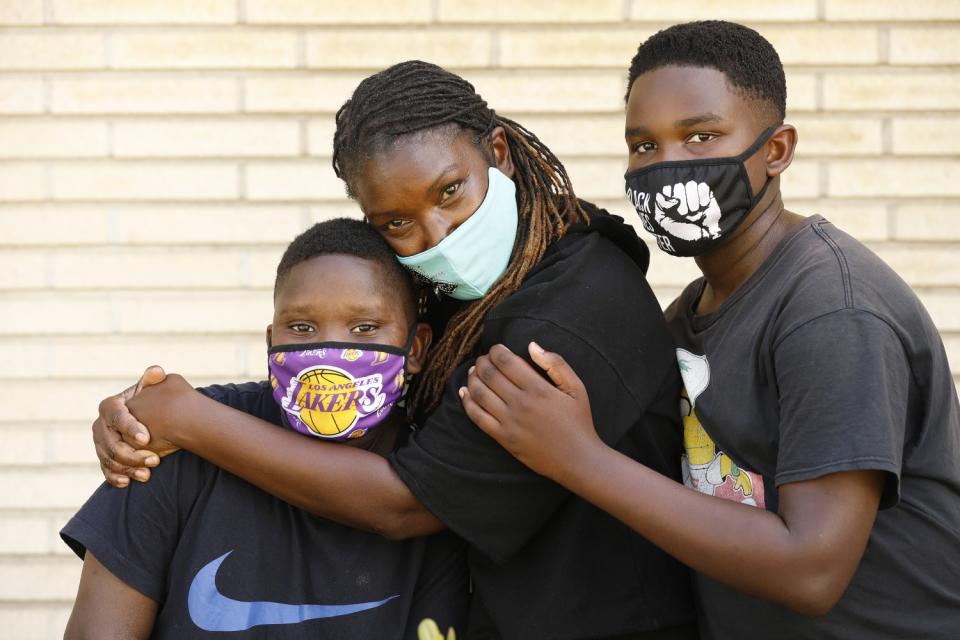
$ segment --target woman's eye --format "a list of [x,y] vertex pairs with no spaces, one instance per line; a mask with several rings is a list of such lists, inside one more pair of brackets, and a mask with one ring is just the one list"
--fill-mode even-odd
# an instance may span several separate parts
[[403,219],[394,219],[387,222],[384,226],[387,230],[391,230],[391,231],[400,229],[408,222]]
[[298,333],[309,333],[313,331],[313,327],[311,325],[303,323],[295,323],[288,326],[293,332]]
[[441,203],[444,202],[455,195],[458,191],[463,182],[458,181],[450,184],[446,186],[443,190],[441,194]]
[[652,142],[646,141],[648,142],[641,142],[633,145],[631,150],[635,153],[648,153],[656,150],[656,144]]
[[372,332],[376,330],[376,326],[372,324],[360,324],[351,328],[351,332],[355,334],[363,334]]
[[717,137],[716,134],[709,133],[703,132],[699,132],[691,135],[687,140],[688,143],[704,143],[709,141]]

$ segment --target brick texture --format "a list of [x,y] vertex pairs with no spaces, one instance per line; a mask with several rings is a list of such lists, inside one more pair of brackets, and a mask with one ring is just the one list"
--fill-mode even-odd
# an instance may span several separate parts
[[[960,2],[945,0],[648,1],[608,0],[550,3],[527,0],[0,0],[0,368],[0,590],[0,638],[61,638],[81,565],[58,538],[58,530],[100,481],[88,432],[99,399],[128,385],[152,362],[185,374],[194,384],[261,378],[265,368],[264,328],[272,319],[271,293],[277,259],[288,242],[309,224],[335,216],[360,216],[330,167],[334,114],[364,77],[399,60],[420,57],[464,74],[495,109],[530,128],[565,162],[579,194],[640,226],[623,195],[623,102],[627,67],[639,41],[674,21],[719,18],[745,21],[772,40],[787,68],[788,120],[799,132],[798,156],[782,180],[787,208],[823,215],[868,244],[914,287],[941,331],[955,376],[960,381],[960,155],[953,133],[960,125]],[[665,305],[698,273],[693,261],[672,258],[653,249],[649,279]],[[21,401],[53,387],[57,404]]]

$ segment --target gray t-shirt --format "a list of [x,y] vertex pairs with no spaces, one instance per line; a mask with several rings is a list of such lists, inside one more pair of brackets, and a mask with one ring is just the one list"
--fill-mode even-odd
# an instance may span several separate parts
[[[826,617],[809,618],[738,592],[704,576],[695,576],[704,639],[779,638],[849,639],[960,638],[960,408],[941,338],[924,308],[909,287],[870,250],[817,215],[794,228],[756,273],[713,313],[697,316],[692,311],[705,285],[702,279],[692,282],[667,311],[685,387],[681,405],[684,428],[684,480],[687,485],[708,494],[777,511],[779,486],[846,470],[871,469],[887,473],[881,507],[860,566],[842,599]],[[750,531],[742,531],[743,546],[750,547]]]

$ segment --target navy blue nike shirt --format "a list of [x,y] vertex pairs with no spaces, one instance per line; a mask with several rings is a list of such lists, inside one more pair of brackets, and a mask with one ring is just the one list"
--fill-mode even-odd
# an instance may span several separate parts
[[[424,617],[434,618],[443,630],[451,626],[462,632],[468,598],[464,543],[448,532],[404,541],[393,541],[308,514],[184,450],[167,456],[147,484],[134,483],[121,491],[104,483],[61,531],[61,538],[82,558],[88,549],[113,575],[160,604],[152,638],[197,638],[416,638],[416,626]],[[200,391],[225,404],[280,426],[280,413],[266,382],[211,387]],[[357,491],[363,491],[363,478],[357,478]]]

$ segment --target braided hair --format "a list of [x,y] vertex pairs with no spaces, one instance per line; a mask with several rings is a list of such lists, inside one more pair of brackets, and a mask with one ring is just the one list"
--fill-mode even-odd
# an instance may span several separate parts
[[465,133],[473,133],[473,143],[481,152],[494,127],[503,128],[515,169],[514,179],[520,223],[512,253],[505,272],[482,298],[467,303],[448,322],[445,332],[433,349],[430,360],[417,385],[414,398],[417,407],[428,411],[438,404],[446,382],[463,361],[476,353],[483,320],[489,311],[517,289],[531,269],[541,260],[548,245],[563,235],[569,224],[587,221],[587,215],[576,198],[569,178],[561,162],[535,135],[515,121],[496,114],[466,80],[433,64],[420,61],[407,61],[388,68],[363,80],[350,98],[337,112],[332,161],[335,173],[345,181],[348,195],[355,196],[350,185],[365,162],[386,149],[400,137],[441,127],[457,127]]

